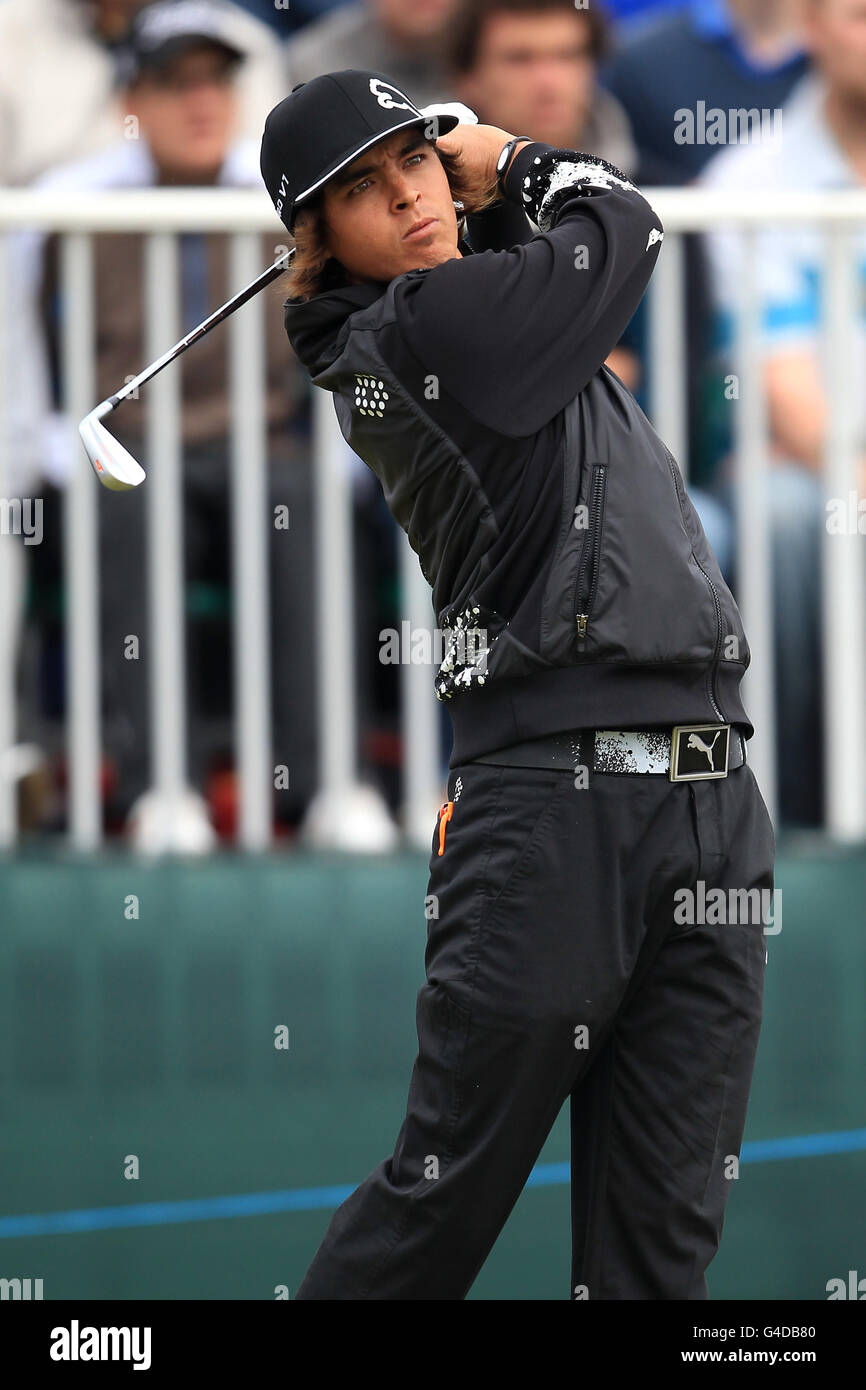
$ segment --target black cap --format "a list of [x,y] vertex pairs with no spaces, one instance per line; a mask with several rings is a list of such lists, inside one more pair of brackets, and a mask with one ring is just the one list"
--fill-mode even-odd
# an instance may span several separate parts
[[117,55],[119,81],[131,84],[144,70],[158,68],[169,62],[180,53],[206,42],[219,48],[238,61],[248,56],[237,35],[237,20],[231,9],[217,0],[156,0],[136,12]]
[[349,69],[323,74],[299,85],[267,115],[261,147],[260,168],[265,185],[283,223],[291,231],[294,218],[301,205],[330,178],[370,146],[398,129],[419,125],[429,129],[428,138],[434,139],[457,126],[460,117],[428,107],[423,113],[387,75],[374,71]]

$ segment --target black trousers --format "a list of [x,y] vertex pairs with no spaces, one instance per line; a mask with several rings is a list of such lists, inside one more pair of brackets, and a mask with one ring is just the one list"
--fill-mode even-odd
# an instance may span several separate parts
[[468,763],[449,772],[448,796],[454,803],[441,854],[436,826],[430,863],[426,981],[417,998],[418,1047],[405,1118],[393,1151],[340,1206],[295,1297],[302,1299],[462,1299],[470,1288],[523,1188],[565,1099],[571,1106],[572,1299],[707,1299],[705,1271],[717,1250],[741,1143],[760,1027],[766,951],[775,930],[772,909],[775,833],[749,764],[718,780],[672,783],[663,775],[590,773],[588,783],[568,770],[535,770]]

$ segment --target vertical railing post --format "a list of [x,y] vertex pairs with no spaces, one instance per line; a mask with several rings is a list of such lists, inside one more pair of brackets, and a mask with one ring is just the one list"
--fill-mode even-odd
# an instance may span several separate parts
[[[153,758],[152,784],[173,808],[186,782],[186,724],[184,624],[183,497],[181,462],[181,371],[168,369],[147,384],[146,449],[148,479],[146,483],[150,612],[151,719]],[[146,242],[146,360],[154,360],[179,337],[179,286],[177,238],[173,233],[149,233]]]
[[826,795],[825,814],[827,831],[844,841],[866,836],[866,638],[866,563],[866,541],[857,528],[857,430],[863,384],[852,381],[852,364],[857,360],[853,345],[852,314],[859,302],[860,291],[855,270],[851,233],[845,225],[835,224],[826,239],[828,272],[826,286],[825,319],[828,402],[824,465],[825,500],[829,505],[822,530],[821,568]]
[[[261,296],[254,298],[230,319],[231,485],[231,515],[235,729],[240,790],[239,844],[246,850],[261,851],[269,847],[272,837],[273,771],[270,685],[268,576],[273,520],[266,515],[267,456],[264,401],[265,365],[263,305]],[[260,269],[261,243],[257,234],[237,233],[231,237],[230,266],[231,292],[235,292],[255,278]]]
[[748,756],[773,823],[777,816],[777,790],[774,625],[772,595],[772,559],[767,494],[771,481],[767,474],[767,426],[761,350],[762,302],[756,274],[757,232],[752,226],[742,232],[744,249],[737,334],[738,405],[735,413],[736,509],[738,600],[751,653],[751,663],[742,681],[743,701],[756,731],[748,746]]
[[77,432],[77,423],[94,404],[94,291],[92,235],[78,232],[64,235],[61,242],[61,268],[63,301],[62,364],[65,415],[69,437],[69,451],[73,464],[67,484],[63,520],[67,700],[69,828],[72,846],[84,852],[99,848],[103,835],[100,783],[100,683],[98,597],[98,525],[96,481]]
[[665,442],[678,464],[684,480],[689,478],[686,350],[685,345],[685,309],[684,241],[681,233],[666,233],[650,284],[648,299],[648,347],[650,412],[655,430]]
[[351,482],[344,460],[345,443],[335,414],[333,395],[317,388],[313,393],[314,457],[315,587],[317,625],[320,794],[340,794],[357,780],[355,679],[354,602],[352,573],[353,525]]
[[[431,601],[431,591],[405,533],[401,529],[399,546],[401,593],[401,689],[403,768],[403,831],[409,842],[419,847],[428,847],[432,832],[437,801],[441,800],[442,780],[439,764],[439,722],[433,682],[437,666],[437,635]],[[412,635],[422,631],[429,632],[432,665],[412,661]],[[408,619],[410,636],[409,651],[405,652],[402,637],[402,621]]]
[[[17,618],[16,607],[20,600],[15,575],[22,558],[14,549],[19,543],[13,535],[0,533],[0,851],[14,846],[17,836],[17,809],[16,784],[10,760],[15,738],[16,717],[15,704],[15,670]],[[10,295],[8,291],[8,234],[0,234],[0,507],[10,495],[7,491],[11,474],[11,437],[10,402],[7,389],[10,342]]]

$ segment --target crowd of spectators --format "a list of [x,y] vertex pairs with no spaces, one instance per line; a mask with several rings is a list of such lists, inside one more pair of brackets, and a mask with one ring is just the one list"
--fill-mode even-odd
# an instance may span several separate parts
[[[866,184],[866,6],[862,0],[507,0],[46,0],[0,0],[0,185],[67,191],[177,186],[261,187],[257,150],[266,113],[293,87],[325,71],[355,66],[385,72],[418,103],[463,100],[484,122],[608,159],[642,186],[701,185],[726,189],[826,189]],[[772,540],[780,820],[787,825],[816,826],[823,821],[820,616],[821,479],[826,419],[820,340],[823,257],[816,233],[769,228],[761,236],[758,279],[771,451],[766,497]],[[10,487],[44,499],[44,543],[19,550],[12,581],[18,586],[20,623],[11,640],[27,690],[18,729],[52,756],[52,788],[31,816],[41,830],[65,825],[62,507],[72,467],[59,346],[64,310],[55,236],[36,232],[15,236],[9,296],[16,320],[4,370],[16,446]],[[234,834],[230,669],[226,656],[230,515],[226,339],[215,333],[182,362],[182,425],[190,776],[205,815],[227,839]],[[270,546],[274,760],[291,768],[291,794],[278,802],[277,829],[294,834],[316,788],[315,635],[309,599],[312,539],[309,385],[269,304],[266,397],[270,493],[292,509],[291,541]],[[742,248],[735,235],[720,231],[687,238],[688,486],[726,578],[735,590],[736,517],[731,404],[725,394]],[[145,513],[138,496],[98,492],[105,824],[122,832],[150,777],[148,665],[119,659],[125,634],[147,631]],[[378,631],[400,623],[396,530],[374,477],[346,446],[354,500],[360,767],[388,815],[397,814],[401,756],[398,672],[378,662]],[[95,399],[105,397],[146,361],[141,299],[143,236],[97,235]],[[186,234],[179,239],[182,332],[227,298],[225,236]],[[652,375],[643,304],[608,361],[646,407]],[[117,435],[146,464],[142,401],[117,414]],[[745,136],[734,112],[763,112],[759,138]],[[855,351],[862,354],[866,295],[861,293]],[[273,238],[264,237],[261,265],[273,259]],[[866,233],[858,273],[866,285]],[[851,376],[863,383],[862,355]],[[449,753],[443,718],[443,768]]]

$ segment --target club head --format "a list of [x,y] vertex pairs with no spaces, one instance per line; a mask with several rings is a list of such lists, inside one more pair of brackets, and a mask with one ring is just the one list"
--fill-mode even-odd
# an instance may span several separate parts
[[79,422],[79,433],[92,466],[101,483],[110,490],[128,490],[139,485],[146,477],[145,472],[132,456],[107,430],[101,422],[102,418],[111,412],[112,407],[109,402],[103,402]]

